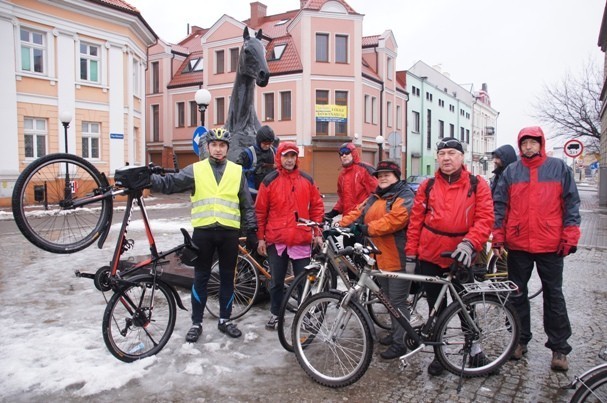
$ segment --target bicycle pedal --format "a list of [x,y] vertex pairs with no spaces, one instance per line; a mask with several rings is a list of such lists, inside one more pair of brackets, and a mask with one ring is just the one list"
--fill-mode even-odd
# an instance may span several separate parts
[[400,359],[399,364],[399,369],[401,370],[405,370],[408,366],[409,365],[407,360],[405,359]]

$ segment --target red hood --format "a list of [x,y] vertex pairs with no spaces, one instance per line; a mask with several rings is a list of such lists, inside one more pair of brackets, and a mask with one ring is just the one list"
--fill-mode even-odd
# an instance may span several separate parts
[[[283,152],[288,151],[294,151],[299,156],[299,150],[296,144],[291,142],[281,142],[279,146],[275,155],[275,163],[278,171],[283,173],[284,169],[282,167],[281,160],[281,156]],[[298,167],[298,158],[297,156],[295,168],[296,170]]]
[[360,161],[360,156],[357,148],[353,143],[349,143],[343,147],[349,148],[353,157],[353,164],[350,165],[358,164]]
[[[524,128],[519,132],[517,142],[518,146],[519,154],[525,165],[529,166],[529,162],[534,161],[539,161],[531,165],[541,164],[545,160],[547,156],[545,151],[546,145],[545,136],[542,130],[539,126],[533,126]],[[532,137],[539,141],[541,145],[539,157],[535,157],[530,159],[524,157],[520,147],[521,141],[524,137]]]

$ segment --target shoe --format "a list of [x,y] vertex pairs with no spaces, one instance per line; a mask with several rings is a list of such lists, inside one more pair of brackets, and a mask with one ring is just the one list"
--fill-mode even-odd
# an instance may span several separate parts
[[186,342],[193,343],[197,342],[197,341],[202,333],[202,324],[198,323],[199,324],[193,324],[186,334]]
[[516,348],[514,352],[510,358],[512,360],[518,361],[519,360],[523,357],[523,355],[527,353],[528,349],[526,344],[523,344],[519,343]]
[[233,338],[237,338],[241,336],[242,334],[240,330],[238,329],[236,325],[228,321],[222,323],[218,323],[218,330],[227,335]]
[[391,360],[400,357],[405,354],[407,350],[405,346],[401,346],[393,344],[391,344],[389,348],[380,354],[381,358],[385,360]]
[[412,327],[421,327],[424,323],[425,322],[424,318],[417,310],[413,310],[410,315],[410,319],[409,321]]
[[555,371],[567,371],[568,369],[568,363],[567,358],[565,354],[559,352],[553,351],[553,354],[551,364],[551,369]]
[[268,330],[275,330],[277,326],[278,321],[278,317],[275,315],[271,314],[269,321],[266,323],[265,328]]
[[435,358],[428,367],[427,371],[430,375],[434,376],[438,376],[442,374],[444,370],[444,368],[442,364]]
[[392,345],[392,340],[393,342],[392,336],[391,334],[387,334],[387,335],[379,339],[379,343],[382,345],[388,346]]
[[[469,366],[472,368],[478,368],[490,364],[489,360],[483,352],[482,351],[477,354],[469,357]],[[500,372],[499,368],[497,368],[490,372],[490,375],[498,375]]]

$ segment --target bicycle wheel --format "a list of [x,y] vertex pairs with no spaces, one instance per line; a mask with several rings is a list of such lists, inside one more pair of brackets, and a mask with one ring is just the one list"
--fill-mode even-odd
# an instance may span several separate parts
[[595,372],[591,373],[587,380],[582,379],[578,384],[578,388],[570,400],[571,403],[600,402],[607,402],[607,368],[603,368]]
[[294,349],[298,363],[313,380],[322,385],[334,388],[350,385],[362,377],[368,368],[372,357],[373,345],[371,331],[362,311],[357,305],[351,304],[343,310],[340,305],[341,296],[333,293],[321,293],[307,299],[301,306],[296,315],[293,323],[292,336]]
[[134,280],[135,284],[127,286],[111,297],[105,310],[102,326],[104,341],[109,351],[118,359],[125,362],[130,362],[157,354],[168,342],[172,334],[176,319],[176,305],[174,297],[169,286],[150,277]]
[[[260,288],[260,283],[257,271],[253,264],[245,257],[239,254],[237,260],[234,278],[234,291],[232,303],[232,310],[231,319],[236,319],[244,315],[251,308],[254,303]],[[219,266],[219,262],[215,261],[211,270],[211,275],[208,282],[208,290],[206,308],[211,315],[218,318],[220,314],[219,292],[220,288]]]
[[320,269],[308,270],[299,274],[293,281],[284,295],[282,303],[278,314],[277,331],[279,340],[281,344],[287,351],[292,352],[293,350],[291,329],[295,315],[301,303],[311,296],[328,290],[335,287],[337,280],[330,269],[324,269],[324,276],[321,281],[320,271]]
[[[520,324],[519,319],[512,305],[491,294],[466,296],[463,301],[467,311],[474,320],[480,332],[475,341],[470,328],[465,322],[461,306],[455,302],[450,304],[436,321],[435,340],[445,345],[434,346],[435,355],[447,370],[457,375],[461,372],[464,377],[473,377],[487,375],[500,368],[511,356],[518,342],[520,333]],[[484,356],[467,357],[463,363],[464,349],[469,349],[471,344],[471,352],[477,353],[477,348],[481,350]]]
[[[500,257],[493,255],[490,260],[488,267],[488,273],[493,274],[491,278],[492,281],[503,281],[508,279],[507,253],[500,255]],[[536,297],[542,293],[542,286],[538,278],[538,281],[533,280],[528,283],[528,298],[532,299]]]
[[112,211],[112,197],[100,199],[77,208],[72,207],[74,201],[81,201],[91,196],[100,194],[108,185],[107,181],[92,164],[80,157],[70,154],[50,154],[36,160],[25,168],[16,181],[12,196],[12,209],[16,224],[23,235],[35,246],[52,253],[72,253],[90,246],[103,232],[110,223]]
[[380,303],[374,293],[371,290],[367,289],[361,296],[361,303],[366,306],[369,314],[371,318],[376,325],[382,329],[391,330],[391,319],[390,314],[384,305]]

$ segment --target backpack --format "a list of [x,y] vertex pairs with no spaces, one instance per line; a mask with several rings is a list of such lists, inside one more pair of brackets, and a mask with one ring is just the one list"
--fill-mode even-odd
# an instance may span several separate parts
[[[255,181],[255,177],[258,160],[256,150],[253,144],[244,150],[247,154],[251,163],[250,167],[243,170],[247,179],[248,187],[251,189],[257,189]],[[273,145],[271,148],[274,157],[276,152],[276,148]]]

